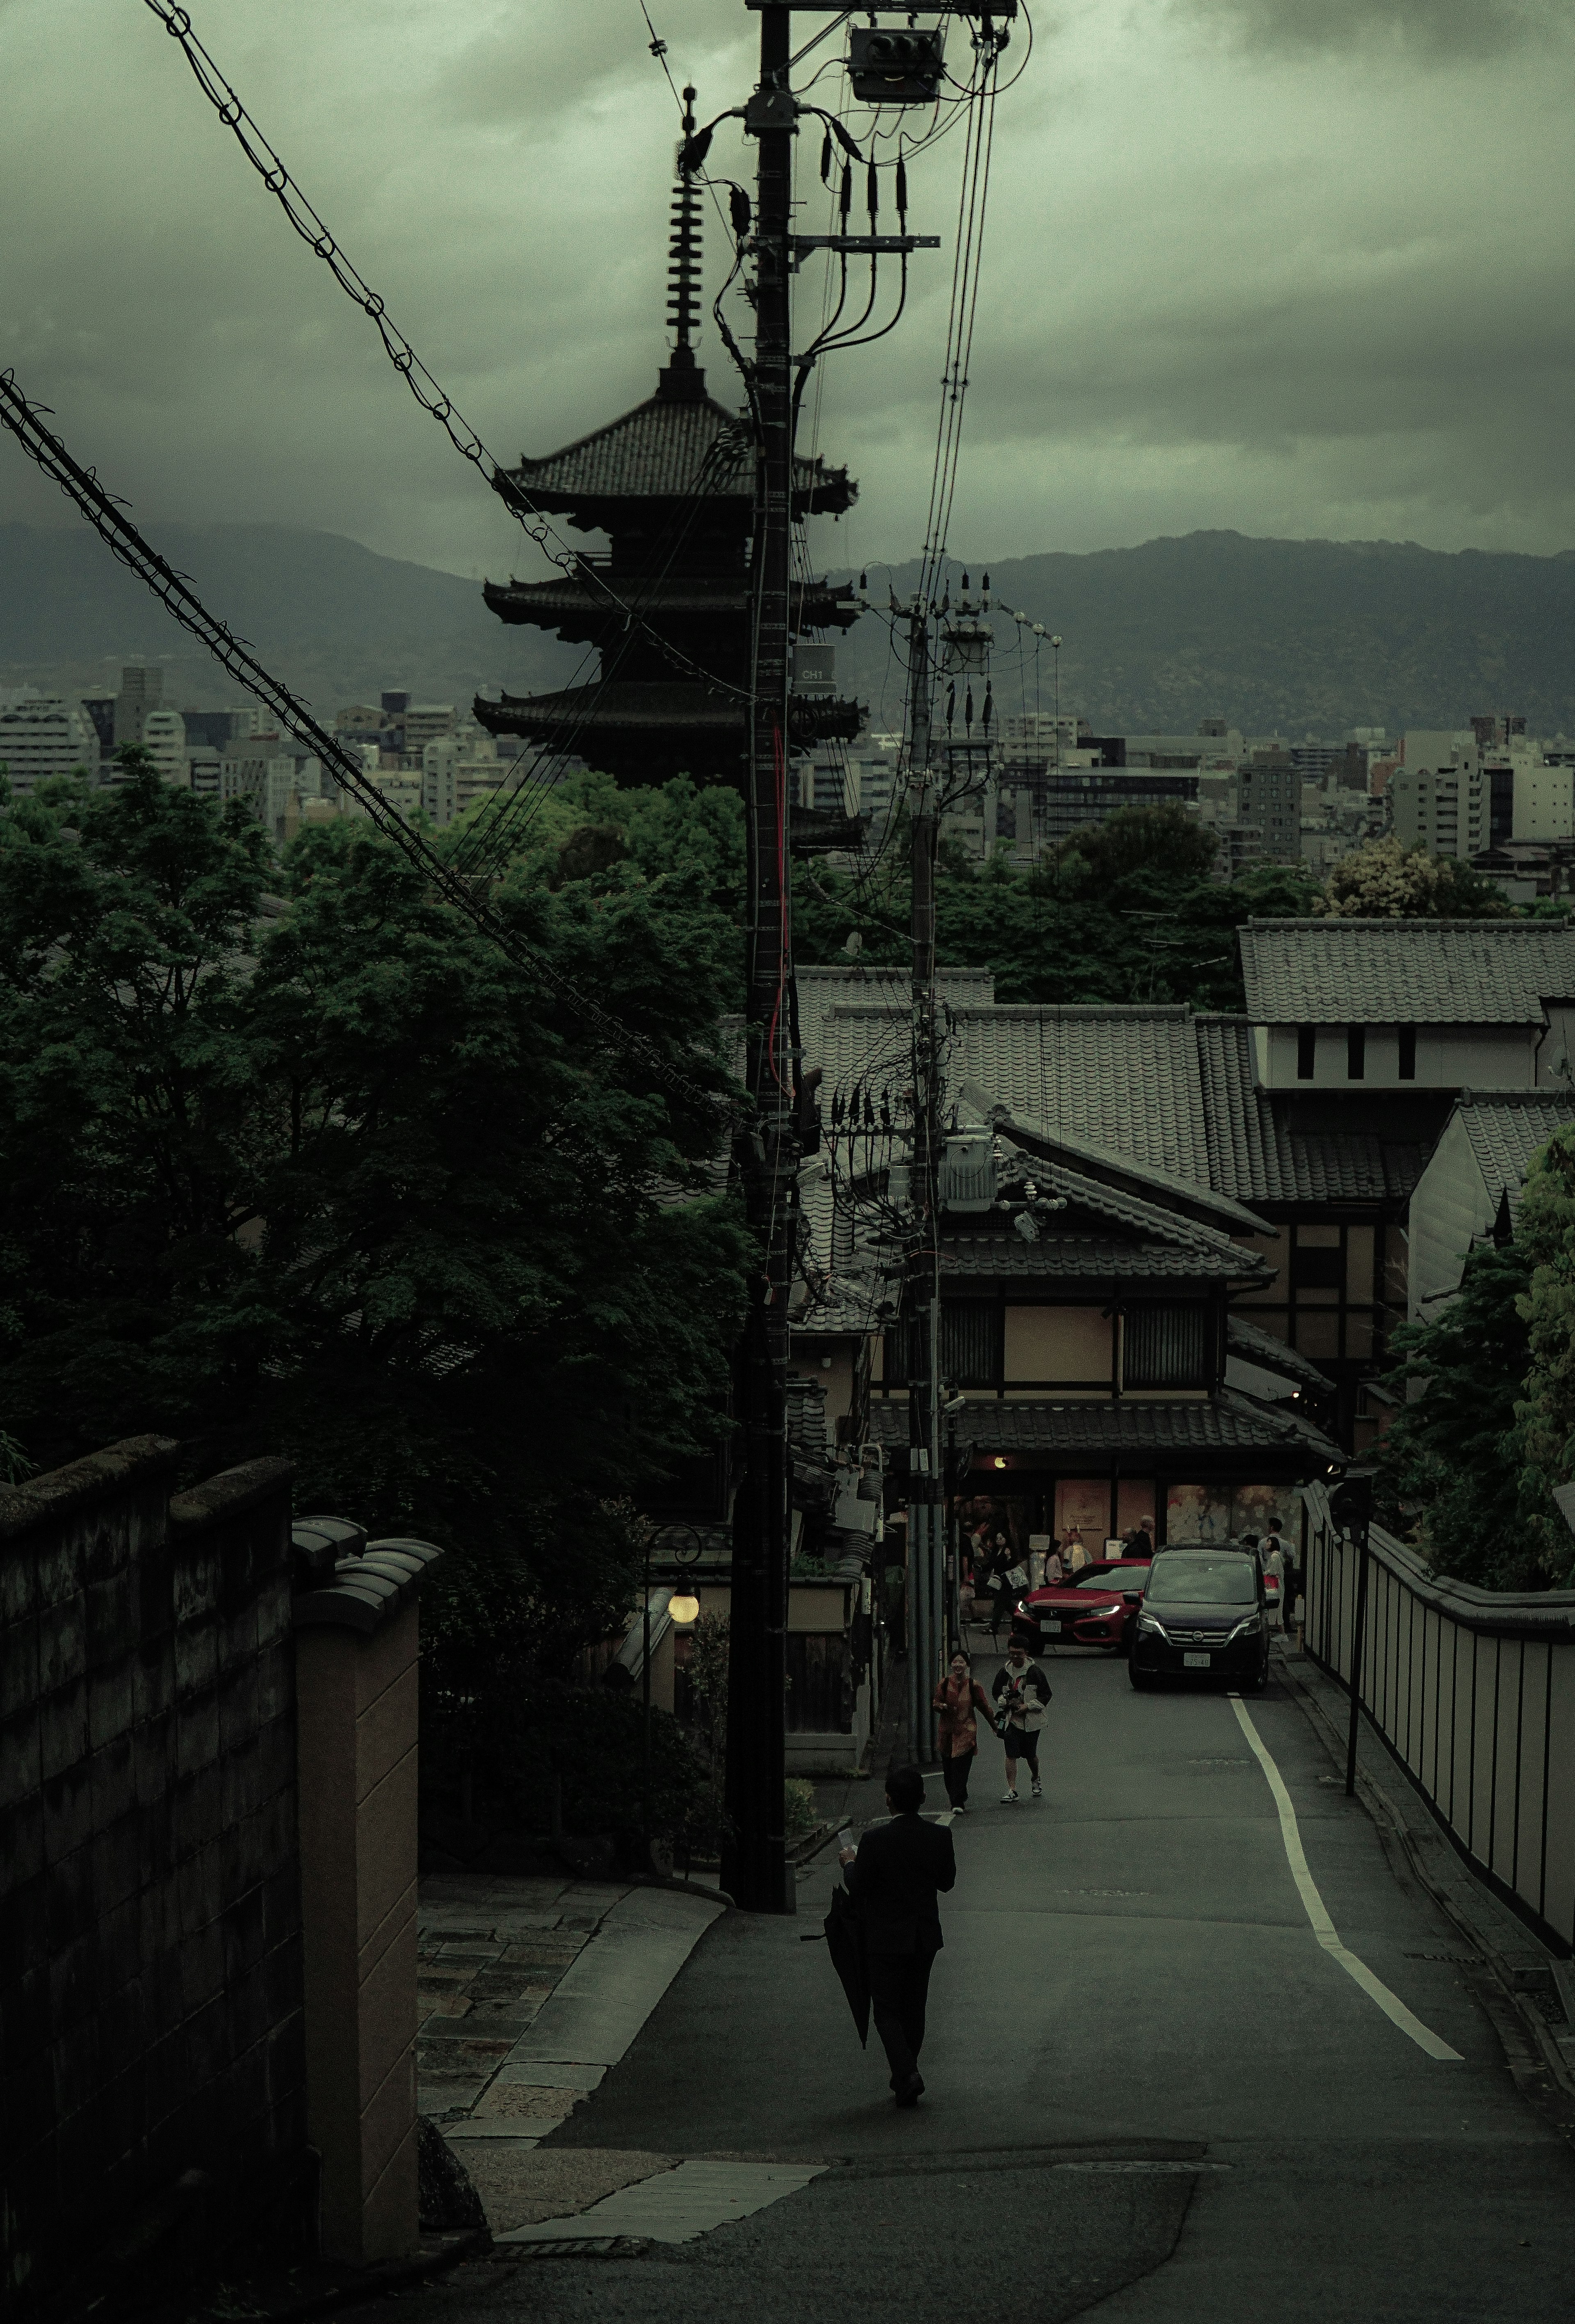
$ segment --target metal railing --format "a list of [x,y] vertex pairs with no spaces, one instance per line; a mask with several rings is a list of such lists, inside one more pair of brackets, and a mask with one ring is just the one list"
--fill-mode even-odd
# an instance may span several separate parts
[[[1470,1867],[1561,1955],[1575,1950],[1575,1591],[1493,1592],[1434,1575],[1418,1553],[1375,1526],[1370,1528],[1368,1591],[1359,1687],[1361,1706]],[[1358,1547],[1334,1523],[1323,1486],[1303,1488],[1305,1510],[1303,1642],[1307,1651],[1349,1691],[1359,1563]]]

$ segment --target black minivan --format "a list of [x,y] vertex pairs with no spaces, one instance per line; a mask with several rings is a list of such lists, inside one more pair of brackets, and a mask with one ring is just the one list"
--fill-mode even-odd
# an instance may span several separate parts
[[1132,1687],[1144,1691],[1162,1676],[1219,1678],[1252,1693],[1262,1691],[1266,1680],[1270,1642],[1261,1570],[1253,1550],[1199,1545],[1167,1549],[1156,1554],[1131,1634],[1128,1670]]

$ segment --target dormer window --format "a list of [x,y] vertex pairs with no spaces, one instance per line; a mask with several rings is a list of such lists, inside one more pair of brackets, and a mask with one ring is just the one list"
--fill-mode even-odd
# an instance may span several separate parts
[[1365,1078],[1366,1026],[1352,1026],[1348,1028],[1348,1080],[1357,1081]]
[[1397,1077],[1403,1081],[1414,1081],[1416,1077],[1416,1028],[1414,1025],[1400,1026],[1398,1036],[1398,1062]]
[[1297,1078],[1309,1082],[1314,1078],[1316,1059],[1316,1028],[1310,1027],[1304,1027],[1299,1029],[1297,1037]]

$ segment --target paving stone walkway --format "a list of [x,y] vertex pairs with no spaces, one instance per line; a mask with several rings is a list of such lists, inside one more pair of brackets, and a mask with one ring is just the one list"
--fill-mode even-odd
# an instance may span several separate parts
[[571,2212],[670,2166],[674,2157],[643,2151],[572,2157],[537,2147],[596,2090],[609,2067],[618,2062],[705,1931],[723,1908],[702,1896],[649,1887],[520,1877],[448,1874],[422,1880],[418,1905],[418,2098],[466,2165],[495,2232]]

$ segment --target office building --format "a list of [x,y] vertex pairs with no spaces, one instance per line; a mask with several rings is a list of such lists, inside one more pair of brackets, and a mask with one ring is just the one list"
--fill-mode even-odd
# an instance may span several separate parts
[[129,665],[123,668],[120,691],[115,699],[113,738],[116,748],[141,745],[143,736],[143,722],[148,712],[162,706],[163,671],[157,666]]
[[1302,806],[1303,775],[1287,753],[1276,751],[1255,751],[1238,769],[1239,818],[1243,824],[1256,827],[1261,835],[1261,853],[1265,860],[1285,862],[1299,862],[1302,853]]

